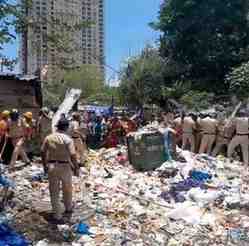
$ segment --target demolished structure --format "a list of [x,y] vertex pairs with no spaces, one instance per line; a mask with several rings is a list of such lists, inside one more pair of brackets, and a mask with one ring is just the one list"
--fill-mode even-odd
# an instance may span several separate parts
[[[114,149],[101,149],[97,151],[90,151],[86,165],[81,171],[80,178],[74,177],[74,198],[75,206],[73,215],[66,224],[57,226],[49,224],[48,220],[50,208],[50,201],[47,180],[43,173],[43,169],[38,163],[34,163],[32,167],[26,167],[14,173],[5,172],[4,176],[13,182],[14,197],[6,203],[5,211],[0,214],[0,220],[2,224],[7,224],[24,236],[28,243],[39,246],[52,245],[72,245],[76,246],[85,245],[173,245],[191,246],[198,245],[249,245],[249,215],[248,210],[249,206],[248,185],[243,166],[238,162],[231,162],[221,156],[215,158],[205,155],[195,155],[187,151],[178,150],[178,161],[169,160],[156,169],[145,172],[139,172],[129,163],[127,149],[124,145]],[[121,163],[120,155],[124,157]]]

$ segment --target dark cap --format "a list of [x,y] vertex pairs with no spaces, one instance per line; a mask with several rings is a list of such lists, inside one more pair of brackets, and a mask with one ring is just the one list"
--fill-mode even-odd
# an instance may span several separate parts
[[64,129],[69,127],[69,121],[66,119],[60,119],[57,124],[56,127],[59,129]]

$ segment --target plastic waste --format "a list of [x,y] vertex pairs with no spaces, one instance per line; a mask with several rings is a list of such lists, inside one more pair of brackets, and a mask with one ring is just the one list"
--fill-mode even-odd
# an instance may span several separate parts
[[22,236],[17,233],[8,226],[4,224],[1,224],[0,227],[0,246],[28,246],[29,244],[27,240]]
[[222,191],[210,190],[202,190],[199,188],[192,188],[188,193],[188,197],[192,200],[201,205],[201,204],[206,205],[213,202],[217,199],[225,195],[224,194]]
[[189,177],[194,180],[201,181],[199,182],[210,180],[212,177],[213,176],[209,174],[204,172],[193,170],[191,170],[189,174]]
[[201,209],[197,206],[194,205],[189,202],[186,202],[176,206],[176,208],[169,213],[168,217],[175,220],[181,220],[181,219],[191,224],[199,224],[201,220],[202,213]]
[[0,173],[0,185],[2,185],[4,187],[14,187],[14,183],[12,182],[8,179],[2,175]]
[[80,222],[77,226],[76,231],[78,234],[85,235],[91,235],[90,230],[89,232],[90,227],[86,224],[85,224],[82,222]]
[[34,246],[48,246],[49,245],[49,241],[46,239],[42,240],[41,240]]

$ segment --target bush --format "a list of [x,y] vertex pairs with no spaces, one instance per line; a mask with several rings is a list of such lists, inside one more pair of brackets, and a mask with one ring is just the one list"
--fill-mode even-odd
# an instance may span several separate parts
[[180,102],[182,104],[189,110],[199,111],[207,109],[212,105],[212,102],[214,98],[214,94],[206,92],[204,92],[189,90],[191,91],[189,91],[181,97]]
[[243,63],[238,67],[234,68],[226,77],[226,82],[229,86],[229,91],[231,95],[235,95],[239,98],[241,99],[248,98],[249,86],[249,62],[245,62],[247,63]]

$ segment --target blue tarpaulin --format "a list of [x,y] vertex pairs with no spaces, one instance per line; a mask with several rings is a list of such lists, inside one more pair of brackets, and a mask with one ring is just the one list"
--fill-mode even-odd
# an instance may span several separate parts
[[4,177],[0,174],[0,185],[2,185],[4,187],[13,187],[14,186],[12,182],[6,178]]
[[98,115],[105,115],[109,116],[113,114],[113,106],[100,106],[88,105],[84,107],[85,110],[89,112],[94,112]]
[[0,246],[28,246],[29,244],[27,240],[22,236],[17,233],[8,226],[4,224],[0,224]]

